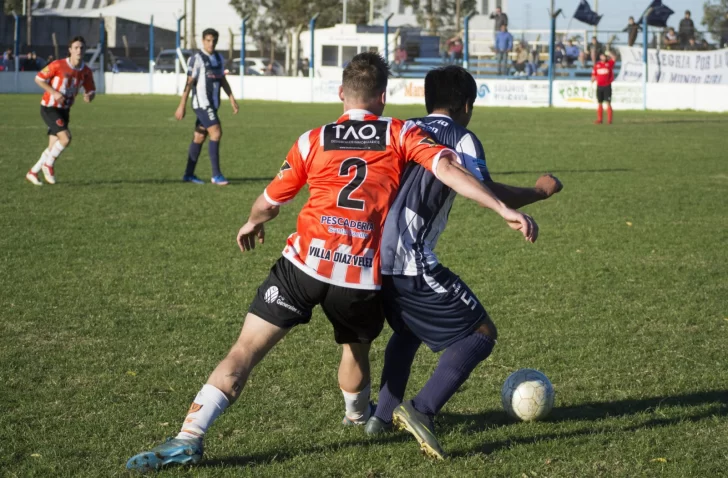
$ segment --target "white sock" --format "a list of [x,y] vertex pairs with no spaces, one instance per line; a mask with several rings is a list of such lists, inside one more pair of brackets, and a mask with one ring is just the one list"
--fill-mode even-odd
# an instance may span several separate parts
[[42,166],[50,157],[50,151],[46,148],[41,155],[40,159],[37,162],[31,169],[31,173],[32,172],[36,174],[41,171]]
[[53,167],[56,160],[58,158],[65,148],[58,140],[50,150],[47,155],[45,164],[51,167]]
[[189,410],[180,432],[176,437],[182,439],[201,439],[204,435],[209,427],[226,408],[229,404],[229,400],[222,391],[211,385],[205,384],[195,398]]
[[363,424],[369,419],[371,412],[369,403],[371,387],[369,383],[364,389],[357,393],[352,393],[341,390],[344,397],[346,417],[353,422]]

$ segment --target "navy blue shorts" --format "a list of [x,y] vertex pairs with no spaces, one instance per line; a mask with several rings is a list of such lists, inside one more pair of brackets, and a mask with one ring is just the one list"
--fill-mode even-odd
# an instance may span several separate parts
[[202,127],[206,129],[212,126],[221,124],[217,113],[217,109],[210,107],[206,108],[195,108],[193,109],[197,117],[195,125],[196,130],[197,128]]
[[383,306],[386,318],[393,330],[401,334],[406,334],[408,330],[425,343],[432,351],[437,352],[442,350],[471,333],[478,324],[484,320],[489,319],[486,311],[471,289],[455,274],[444,266],[437,266],[434,270],[426,274],[415,276],[396,275],[392,276],[384,275],[382,289]]

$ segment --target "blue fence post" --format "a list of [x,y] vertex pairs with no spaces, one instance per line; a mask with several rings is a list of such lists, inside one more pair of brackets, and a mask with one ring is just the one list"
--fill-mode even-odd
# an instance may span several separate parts
[[240,60],[240,98],[242,101],[243,97],[244,78],[245,72],[245,60],[246,54],[245,50],[246,46],[247,22],[250,16],[251,15],[246,15],[242,18],[241,31],[241,37]]
[[391,13],[384,21],[384,58],[386,63],[389,64],[389,22],[392,17],[395,13]]
[[475,11],[469,13],[464,17],[463,22],[463,67],[468,70],[469,66],[469,58],[470,54],[469,41],[469,23],[472,16],[475,15]]
[[180,56],[185,57],[182,55],[180,55],[181,51],[181,22],[185,19],[186,15],[182,15],[181,17],[177,18],[177,28],[175,42],[175,94],[179,94],[179,70],[181,61]]
[[314,78],[315,60],[315,42],[314,44],[315,36],[315,27],[316,21],[320,14],[316,13],[309,21],[310,37],[310,51],[309,72],[309,76],[312,80]]
[[549,107],[553,107],[553,87],[555,63],[555,46],[556,24],[556,17],[560,11],[555,12],[551,12],[551,22],[549,44],[549,62],[548,77],[549,101],[548,103]]
[[648,74],[649,70],[648,65],[648,28],[647,17],[652,9],[648,9],[643,16],[643,64],[643,110],[647,111],[647,92]]
[[19,94],[19,59],[18,57],[20,48],[20,20],[18,15],[13,11],[12,13],[14,17],[15,24],[14,39],[14,80],[15,92]]
[[150,19],[149,36],[149,93],[152,94],[153,92],[153,86],[154,64],[154,19],[152,14]]
[[99,72],[99,77],[97,83],[97,89],[105,93],[105,75],[104,77],[105,69],[105,21],[103,17],[100,18],[99,45],[100,52],[99,59],[100,57]]

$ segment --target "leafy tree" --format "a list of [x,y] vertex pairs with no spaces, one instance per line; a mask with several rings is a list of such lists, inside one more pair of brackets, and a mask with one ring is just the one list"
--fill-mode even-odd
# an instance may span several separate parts
[[703,5],[704,15],[701,23],[707,27],[707,30],[711,32],[716,39],[720,39],[722,28],[726,28],[723,23],[726,21],[725,16],[728,11],[728,0],[706,0]]
[[462,27],[462,18],[468,13],[476,9],[477,4],[476,0],[405,0],[405,5],[411,6],[415,12],[419,25],[425,30],[431,34],[450,34],[455,32],[459,32]]
[[[306,25],[311,17],[316,13],[320,14],[316,24],[317,28],[329,27],[342,22],[342,16],[343,8],[341,0],[230,0],[230,4],[236,9],[241,16],[250,14],[251,35],[262,46],[261,51],[267,50],[266,45],[271,44],[280,44],[285,36],[294,28],[300,25]],[[347,0],[347,23],[364,24],[368,23],[370,0]],[[375,19],[383,4],[383,0],[375,0]]]
[[23,7],[24,0],[4,0],[4,12],[9,14],[14,10],[17,14],[21,14]]

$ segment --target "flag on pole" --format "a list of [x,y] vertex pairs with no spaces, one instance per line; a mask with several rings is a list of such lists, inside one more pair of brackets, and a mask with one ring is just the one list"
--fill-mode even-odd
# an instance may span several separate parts
[[[661,0],[653,0],[651,4],[646,8],[645,13],[649,10],[649,14],[647,16],[647,23],[649,26],[660,27],[667,27],[667,21],[670,15],[671,15],[675,12],[664,4],[663,5]],[[643,23],[644,12],[637,22],[639,24]]]
[[580,21],[590,25],[595,26],[599,23],[602,17],[592,10],[587,0],[581,0],[573,17]]

